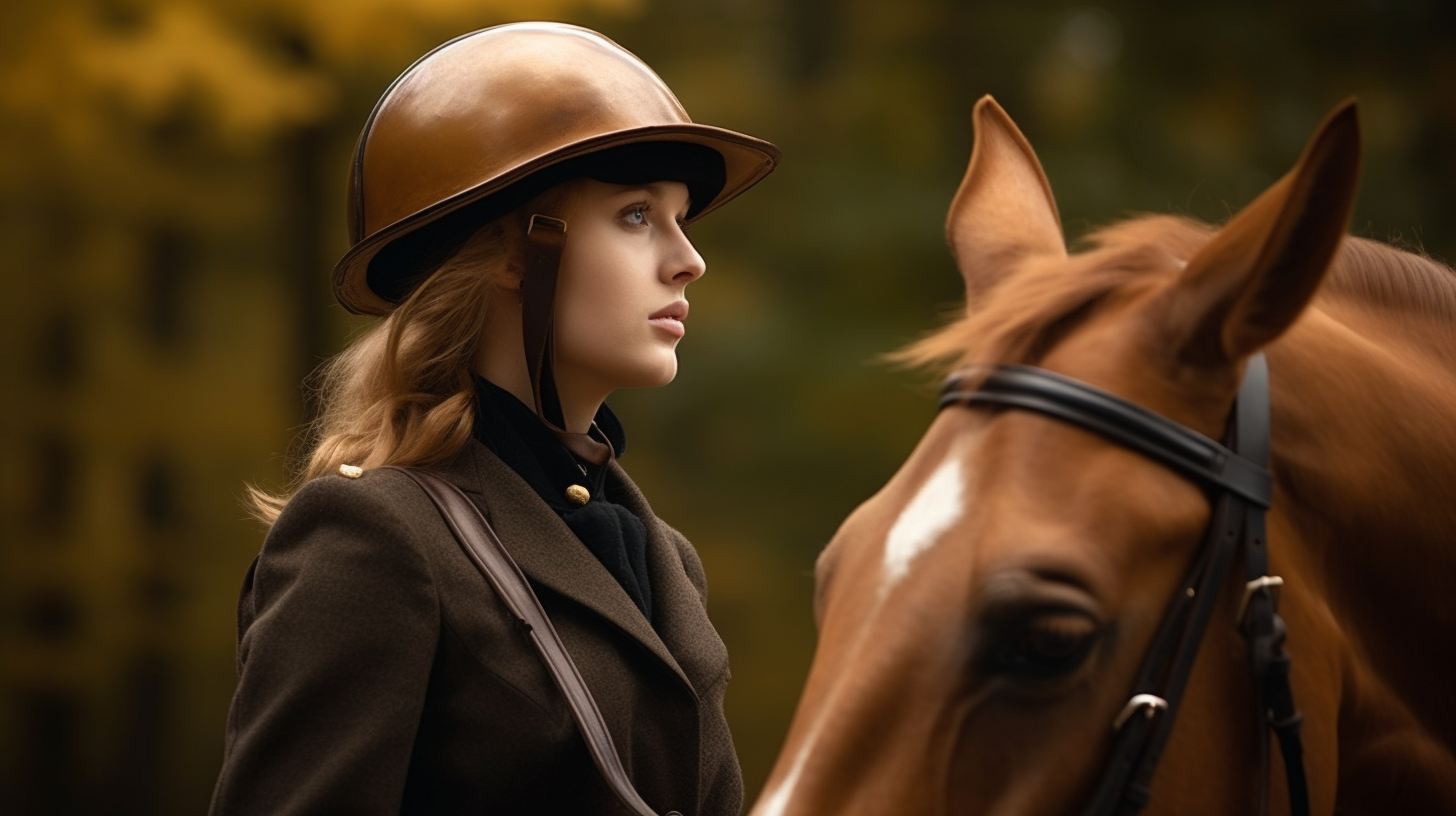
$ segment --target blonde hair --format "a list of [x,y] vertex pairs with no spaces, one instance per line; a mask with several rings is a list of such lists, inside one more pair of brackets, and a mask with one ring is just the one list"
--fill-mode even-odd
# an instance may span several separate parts
[[245,504],[253,516],[269,526],[276,520],[294,494],[307,482],[349,463],[367,469],[388,465],[427,466],[443,462],[462,450],[471,437],[475,418],[473,369],[487,317],[489,295],[513,272],[520,275],[529,213],[566,214],[576,200],[580,184],[567,182],[542,193],[526,205],[477,229],[456,254],[435,271],[400,305],[323,365],[318,374],[319,414],[304,434],[311,445],[287,490],[276,495],[249,484]]

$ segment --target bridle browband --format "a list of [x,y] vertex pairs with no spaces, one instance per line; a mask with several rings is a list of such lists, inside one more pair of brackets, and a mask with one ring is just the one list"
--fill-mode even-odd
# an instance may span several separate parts
[[[1266,723],[1279,740],[1287,776],[1291,815],[1307,816],[1309,809],[1300,738],[1301,716],[1295,708],[1289,681],[1290,658],[1284,650],[1285,628],[1272,591],[1283,579],[1268,575],[1264,515],[1271,502],[1272,481],[1267,467],[1269,451],[1269,394],[1267,364],[1261,354],[1250,359],[1222,444],[1118,396],[1043,369],[1020,365],[998,365],[973,389],[966,385],[973,375],[959,372],[948,379],[938,404],[941,409],[954,405],[982,405],[1032,411],[1081,427],[1162,463],[1210,491],[1214,507],[1203,542],[1185,578],[1174,595],[1136,677],[1129,700],[1114,721],[1112,749],[1106,770],[1086,811],[1087,816],[1132,816],[1147,803],[1152,776],[1173,726],[1197,651],[1237,551],[1243,547],[1246,579],[1237,621],[1246,643],[1253,672],[1261,733]],[[1267,805],[1269,760],[1267,739],[1259,739],[1260,813]]]

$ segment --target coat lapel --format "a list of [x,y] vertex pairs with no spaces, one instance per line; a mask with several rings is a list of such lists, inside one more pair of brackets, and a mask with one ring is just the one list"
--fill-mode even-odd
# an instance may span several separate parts
[[[468,494],[476,502],[521,570],[533,581],[589,609],[634,638],[689,685],[693,686],[682,666],[616,580],[532,489],[484,445],[471,441],[465,453],[440,468],[440,472]],[[655,581],[660,573],[653,561],[662,557],[661,550],[672,545],[664,537],[657,524],[649,524],[648,564]]]
[[[727,649],[707,616],[703,594],[689,577],[689,572],[703,575],[695,553],[684,554],[679,547],[689,547],[681,536],[655,515],[642,493],[618,465],[614,464],[608,475],[616,500],[647,522],[649,541],[647,555],[653,593],[654,631],[665,643],[696,688],[703,689],[720,679],[728,667]],[[691,567],[683,562],[690,556],[693,561]]]

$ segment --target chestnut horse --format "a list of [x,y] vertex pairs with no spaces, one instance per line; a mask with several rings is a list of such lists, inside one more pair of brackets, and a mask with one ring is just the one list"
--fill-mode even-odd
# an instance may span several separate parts
[[[953,363],[973,379],[999,364],[1033,365],[1109,392],[1212,439],[1221,439],[1250,357],[1262,351],[1269,370],[1273,491],[1266,529],[1271,572],[1285,580],[1278,608],[1287,626],[1294,698],[1304,717],[1303,746],[1312,814],[1456,813],[1456,397],[1456,273],[1431,260],[1347,235],[1360,147],[1355,104],[1346,102],[1325,121],[1291,172],[1220,229],[1167,215],[1134,219],[1097,232],[1081,253],[1068,254],[1050,187],[1031,146],[989,96],[976,106],[974,155],[949,212],[947,233],[967,290],[967,315],[905,352],[908,361]],[[1083,812],[1108,767],[1114,729],[1141,662],[1210,522],[1210,494],[1183,474],[1081,427],[1030,411],[959,404],[942,409],[900,471],[848,518],[817,562],[818,648],[787,741],[752,816],[938,814],[1070,814]],[[1266,797],[1260,751],[1269,746],[1236,618],[1243,578],[1204,596],[1218,600],[1150,790],[1146,813],[1247,814],[1290,807],[1277,750]]]

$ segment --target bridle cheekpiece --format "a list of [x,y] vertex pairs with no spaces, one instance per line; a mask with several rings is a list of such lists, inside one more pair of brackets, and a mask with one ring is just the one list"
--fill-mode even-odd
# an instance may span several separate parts
[[[1086,811],[1087,816],[1132,816],[1147,803],[1152,776],[1173,726],[1197,651],[1237,551],[1242,547],[1246,579],[1237,622],[1247,644],[1254,679],[1261,730],[1266,723],[1279,740],[1284,757],[1292,815],[1307,816],[1309,809],[1300,738],[1302,719],[1294,705],[1289,679],[1290,659],[1284,649],[1285,627],[1277,613],[1274,591],[1284,581],[1268,574],[1265,512],[1271,505],[1272,481],[1269,471],[1269,392],[1267,364],[1262,354],[1251,358],[1222,444],[1120,397],[1045,369],[1021,365],[998,365],[973,389],[969,373],[952,374],[943,390],[938,407],[983,405],[1036,412],[1093,432],[1167,466],[1208,490],[1214,507],[1204,540],[1185,578],[1174,595],[1136,677],[1130,698],[1113,721],[1113,743],[1106,770]],[[1267,805],[1269,757],[1267,739],[1259,740],[1260,811]]]

